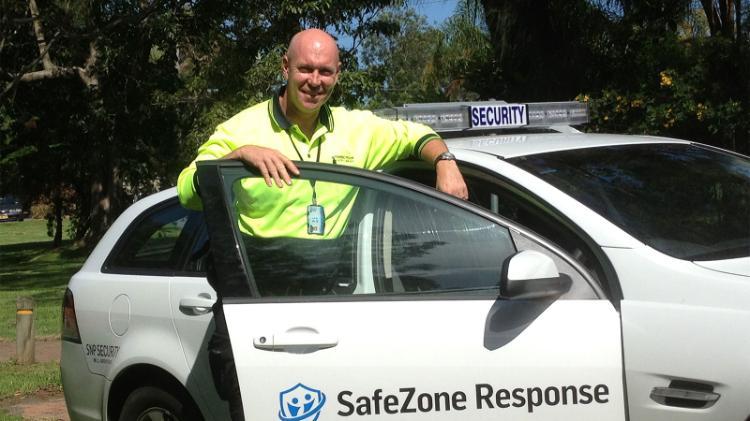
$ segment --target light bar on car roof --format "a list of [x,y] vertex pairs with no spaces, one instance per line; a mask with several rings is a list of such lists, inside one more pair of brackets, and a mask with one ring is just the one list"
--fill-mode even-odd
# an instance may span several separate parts
[[400,119],[423,123],[440,132],[470,130],[504,129],[549,127],[559,125],[575,125],[584,124],[589,121],[588,107],[586,103],[572,101],[568,102],[549,102],[520,104],[501,101],[489,101],[485,102],[458,102],[414,104],[406,104],[401,107],[394,107],[375,111],[376,115],[393,120]]

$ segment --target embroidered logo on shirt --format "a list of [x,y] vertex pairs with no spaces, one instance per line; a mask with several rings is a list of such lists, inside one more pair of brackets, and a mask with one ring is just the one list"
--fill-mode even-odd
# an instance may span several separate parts
[[341,154],[343,155],[334,155],[333,158],[333,163],[338,164],[353,164],[354,162],[354,157],[351,155],[347,155]]

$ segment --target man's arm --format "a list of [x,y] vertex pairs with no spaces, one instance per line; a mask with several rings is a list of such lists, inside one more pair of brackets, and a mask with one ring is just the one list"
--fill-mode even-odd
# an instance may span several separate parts
[[423,147],[421,151],[421,159],[435,166],[436,174],[436,188],[441,191],[455,196],[464,200],[468,200],[468,190],[462,175],[455,160],[441,160],[435,163],[435,159],[441,154],[449,150],[442,139],[436,137],[428,141]]

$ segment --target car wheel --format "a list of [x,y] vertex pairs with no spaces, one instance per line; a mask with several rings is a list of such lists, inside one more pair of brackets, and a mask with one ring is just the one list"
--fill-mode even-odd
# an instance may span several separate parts
[[145,386],[136,389],[130,394],[123,405],[119,421],[201,421],[202,417],[190,398],[183,393],[177,395],[159,388],[151,386]]

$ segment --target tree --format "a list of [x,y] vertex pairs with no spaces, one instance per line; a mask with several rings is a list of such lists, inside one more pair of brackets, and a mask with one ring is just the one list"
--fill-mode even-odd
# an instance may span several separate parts
[[378,82],[377,89],[368,95],[367,105],[374,108],[398,106],[408,102],[427,102],[439,100],[441,96],[440,83],[433,78],[434,74],[431,70],[435,54],[442,37],[440,31],[429,25],[424,17],[416,14],[413,9],[393,9],[383,15],[380,20],[387,23],[392,27],[390,33],[371,34],[364,40],[361,56],[361,64],[368,72],[371,78]]
[[556,100],[571,98],[585,88],[591,88],[591,83],[601,80],[600,72],[606,72],[608,66],[596,53],[598,47],[607,45],[609,33],[605,14],[586,0],[548,0],[531,2],[522,0],[480,0],[494,50],[494,58],[499,68],[500,77],[495,86],[491,96],[515,101]]
[[481,23],[482,17],[464,1],[460,1],[452,17],[438,27],[427,24],[425,17],[419,15],[411,8],[392,8],[381,16],[382,25],[391,29],[370,35],[363,41],[359,73],[364,73],[371,84],[371,90],[364,95],[366,107],[376,108],[401,105],[405,103],[468,100],[477,99],[487,92],[486,86],[491,86],[495,75],[488,33]]
[[701,0],[701,4],[705,13],[710,31],[711,36],[721,36],[730,39],[741,41],[743,37],[743,9],[742,0]]
[[590,102],[592,113],[591,130],[656,134],[693,139],[743,152],[750,152],[750,121],[746,118],[750,105],[750,48],[747,35],[747,3],[740,0],[714,0],[697,2],[692,0],[579,0],[571,2],[552,0],[529,2],[514,0],[482,0],[499,74],[492,93],[497,97],[519,101],[568,99],[575,96]]
[[[278,72],[259,75],[256,65],[268,70],[268,60],[303,26],[333,27],[356,35],[368,29],[375,11],[395,2],[390,0],[356,0],[345,3],[309,0],[272,2],[225,0],[108,0],[99,2],[42,0],[28,0],[24,3],[3,0],[0,34],[0,124],[2,138],[0,168],[4,181],[12,174],[25,173],[25,187],[55,197],[55,191],[71,188],[75,191],[75,238],[87,244],[97,240],[120,212],[137,197],[173,183],[179,170],[194,153],[195,140],[215,125],[217,119],[227,117],[268,92]],[[40,182],[29,174],[45,175],[44,182]]]

